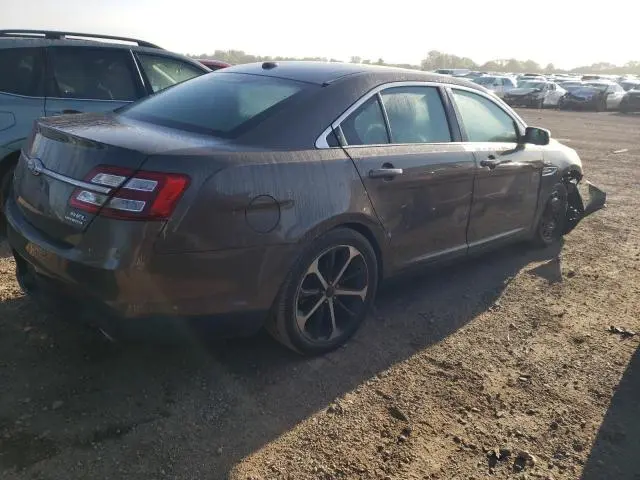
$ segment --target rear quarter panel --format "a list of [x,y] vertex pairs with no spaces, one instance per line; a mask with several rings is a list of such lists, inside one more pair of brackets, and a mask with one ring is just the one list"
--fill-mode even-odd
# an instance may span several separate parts
[[383,234],[361,180],[352,162],[341,149],[286,151],[227,153],[218,161],[194,157],[190,158],[151,157],[143,167],[150,170],[195,172],[191,185],[156,244],[156,252],[163,253],[194,252],[286,244],[299,244],[316,236],[337,225],[354,222],[364,224],[384,243]]

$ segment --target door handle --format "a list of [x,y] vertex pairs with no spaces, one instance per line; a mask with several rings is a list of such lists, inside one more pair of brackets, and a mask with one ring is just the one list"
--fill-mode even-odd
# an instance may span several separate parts
[[66,110],[62,110],[62,114],[72,114],[83,113],[77,110],[69,109],[64,109]]
[[489,155],[488,157],[480,162],[480,166],[483,167],[487,167],[491,170],[495,169],[498,166],[502,164],[510,163],[513,161],[509,159],[498,160],[495,156],[496,155]]
[[370,170],[368,174],[369,178],[376,179],[387,179],[389,180],[398,176],[403,175],[403,169],[399,168],[390,168],[382,167],[384,168],[374,169]]

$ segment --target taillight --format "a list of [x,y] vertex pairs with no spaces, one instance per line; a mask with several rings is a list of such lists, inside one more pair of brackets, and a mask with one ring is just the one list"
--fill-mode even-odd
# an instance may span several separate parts
[[189,176],[179,174],[142,171],[138,172],[128,169],[106,166],[98,166],[85,177],[85,182],[114,189],[110,194],[104,194],[93,191],[89,188],[75,188],[69,202],[72,207],[91,213],[113,218],[136,220],[161,220],[166,219],[170,216],[189,183]]

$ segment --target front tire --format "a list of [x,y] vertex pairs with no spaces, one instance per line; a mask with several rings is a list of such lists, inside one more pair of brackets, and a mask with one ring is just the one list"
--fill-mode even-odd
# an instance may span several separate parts
[[568,194],[566,186],[562,183],[557,183],[553,188],[541,217],[534,233],[534,243],[541,247],[548,247],[561,239],[564,229],[566,221],[568,206]]
[[356,331],[364,320],[374,300],[378,282],[378,272],[376,254],[368,240],[358,232],[347,228],[337,228],[316,239],[302,254],[285,280],[274,306],[274,310],[267,324],[267,329],[275,339],[299,353],[311,355],[328,352],[344,344]]

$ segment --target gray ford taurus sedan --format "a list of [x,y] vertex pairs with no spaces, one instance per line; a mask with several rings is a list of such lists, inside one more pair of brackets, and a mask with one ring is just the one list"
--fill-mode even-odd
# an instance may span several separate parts
[[506,104],[476,84],[454,78],[414,71],[350,64],[299,62],[266,63],[233,67],[193,79],[113,113],[64,116],[39,120],[22,151],[7,206],[8,238],[16,259],[18,280],[25,292],[69,306],[112,336],[206,327],[224,335],[254,332],[264,325],[281,342],[302,353],[322,353],[343,344],[359,327],[373,301],[379,281],[410,267],[449,260],[528,238],[546,246],[572,229],[584,216],[604,206],[605,194],[588,183],[591,201],[585,205],[580,194],[582,167],[577,152],[549,138],[547,130],[529,127]]

